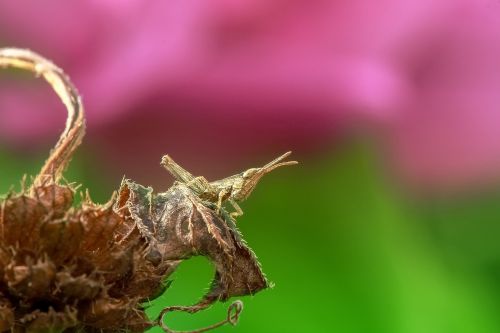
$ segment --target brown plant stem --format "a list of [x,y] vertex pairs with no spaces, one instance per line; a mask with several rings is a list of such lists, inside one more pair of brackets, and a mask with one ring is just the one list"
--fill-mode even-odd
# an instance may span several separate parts
[[35,179],[33,185],[45,182],[48,176],[56,181],[60,179],[71,158],[77,147],[81,144],[85,131],[85,126],[83,106],[77,90],[62,70],[50,61],[39,55],[29,50],[13,48],[0,48],[0,67],[5,68],[14,68],[23,69],[35,73],[36,76],[42,76],[51,86],[66,107],[68,115],[65,128],[59,139],[39,173]]
[[230,304],[227,311],[227,316],[225,320],[219,322],[206,327],[199,329],[187,331],[179,331],[173,330],[167,326],[164,322],[164,318],[168,312],[179,311],[191,313],[195,313],[206,308],[208,306],[171,306],[163,309],[159,315],[158,324],[165,332],[170,333],[200,333],[209,331],[222,326],[229,323],[233,326],[237,324],[240,315],[243,309],[243,303],[238,300]]

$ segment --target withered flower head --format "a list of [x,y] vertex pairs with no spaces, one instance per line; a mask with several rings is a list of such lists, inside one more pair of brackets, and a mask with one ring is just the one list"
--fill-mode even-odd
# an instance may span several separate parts
[[[151,188],[142,186],[126,179],[106,205],[97,205],[88,198],[78,207],[74,206],[75,186],[61,182],[62,174],[84,135],[84,113],[79,95],[63,71],[47,60],[27,50],[13,49],[0,49],[0,67],[13,67],[32,71],[50,83],[67,108],[68,116],[65,130],[39,173],[33,180],[30,187],[18,193],[8,193],[0,202],[0,332],[141,332],[155,324],[172,333],[163,321],[163,316],[170,311],[196,312],[219,300],[224,301],[234,296],[254,294],[268,285],[255,256],[243,240],[232,218],[217,200],[207,200],[189,184],[177,182],[167,192],[155,194]],[[185,307],[177,306],[166,308],[157,320],[151,322],[145,315],[141,302],[159,295],[168,287],[163,283],[182,261],[196,255],[206,256],[215,266],[215,276],[209,291],[197,304]],[[225,323],[235,324],[242,308],[241,302],[237,301],[229,307],[227,320],[198,331],[217,327]]]

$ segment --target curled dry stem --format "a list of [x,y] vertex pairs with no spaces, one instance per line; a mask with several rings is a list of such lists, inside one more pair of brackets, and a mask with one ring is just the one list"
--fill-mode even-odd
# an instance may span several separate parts
[[195,313],[207,307],[205,306],[172,306],[164,308],[161,312],[158,319],[158,324],[165,332],[170,333],[200,333],[209,331],[229,323],[233,326],[237,324],[240,315],[243,309],[243,304],[239,299],[231,304],[228,308],[227,313],[227,318],[222,321],[206,327],[200,329],[188,331],[176,331],[171,329],[164,323],[164,319],[167,313],[175,311],[179,311],[191,313]]
[[36,177],[32,185],[41,184],[49,177],[55,181],[59,180],[63,173],[76,149],[80,144],[84,135],[85,129],[85,124],[83,107],[77,90],[61,69],[45,58],[29,50],[14,48],[0,48],[0,68],[14,68],[27,70],[34,73],[37,77],[42,76],[51,86],[66,107],[68,115],[65,128],[59,139],[39,173]]

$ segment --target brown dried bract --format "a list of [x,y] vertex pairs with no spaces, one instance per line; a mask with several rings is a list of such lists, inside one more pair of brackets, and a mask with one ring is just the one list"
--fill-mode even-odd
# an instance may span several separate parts
[[[0,49],[0,67],[15,67],[30,70],[43,77],[52,85],[68,109],[68,119],[66,128],[40,173],[34,179],[30,188],[19,193],[10,193],[0,200],[0,332],[141,332],[156,324],[169,331],[162,319],[151,322],[146,316],[141,303],[161,294],[166,289],[165,281],[181,261],[196,255],[206,256],[215,266],[215,276],[209,292],[197,304],[190,307],[171,307],[162,312],[177,310],[195,312],[219,300],[224,301],[234,296],[254,294],[268,286],[255,256],[242,239],[230,215],[211,202],[204,202],[198,194],[182,183],[177,183],[164,193],[155,194],[152,189],[124,179],[117,194],[105,205],[96,205],[88,198],[79,207],[74,207],[75,187],[60,183],[61,175],[84,134],[83,110],[78,94],[62,71],[47,60],[29,51],[14,49]],[[227,320],[214,326],[227,322],[234,324],[242,308],[239,302],[231,307]]]
[[151,188],[146,188],[125,179],[119,192],[120,202],[115,208],[119,210],[123,207],[129,212],[143,235],[148,239],[149,251],[146,258],[154,262],[175,262],[196,255],[203,255],[210,259],[215,265],[216,272],[210,291],[200,303],[211,303],[216,300],[226,300],[233,296],[253,294],[267,286],[266,280],[254,255],[243,241],[235,226],[227,219],[222,219],[213,208],[207,207],[186,185],[179,183],[173,186],[165,193],[154,194]]

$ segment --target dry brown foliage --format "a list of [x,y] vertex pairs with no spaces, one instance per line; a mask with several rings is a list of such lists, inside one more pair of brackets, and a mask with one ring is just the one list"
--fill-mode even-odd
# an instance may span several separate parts
[[[167,331],[171,331],[161,320],[151,321],[145,315],[142,302],[159,296],[166,287],[164,282],[182,261],[196,255],[206,256],[214,264],[216,272],[210,291],[194,306],[166,308],[162,314],[175,310],[196,312],[219,300],[223,301],[235,296],[253,294],[267,287],[267,282],[254,255],[242,239],[231,216],[224,210],[204,200],[185,184],[175,183],[167,192],[155,194],[152,189],[124,179],[119,189],[106,205],[97,205],[87,198],[78,206],[74,205],[75,187],[61,181],[63,172],[84,135],[84,115],[79,95],[63,71],[47,60],[27,50],[11,49],[0,49],[0,67],[13,67],[29,70],[47,79],[68,109],[68,118],[65,130],[40,172],[33,180],[31,186],[20,193],[10,193],[0,200],[0,332],[141,332],[154,325],[159,325]],[[229,322],[234,324],[241,309],[240,303],[234,303],[226,321],[214,326]]]

